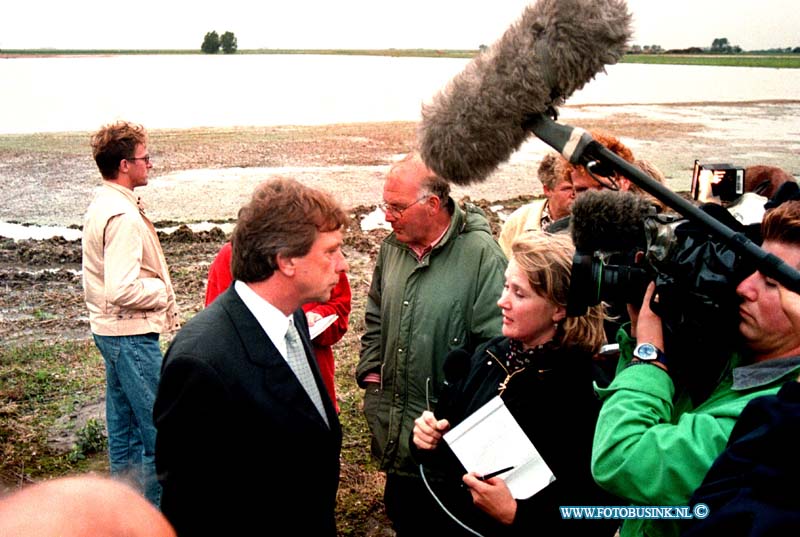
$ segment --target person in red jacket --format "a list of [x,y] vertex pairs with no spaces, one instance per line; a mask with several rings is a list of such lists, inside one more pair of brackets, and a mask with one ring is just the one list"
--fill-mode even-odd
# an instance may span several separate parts
[[[302,306],[308,320],[309,328],[324,318],[334,314],[338,316],[335,321],[312,341],[316,357],[322,378],[335,408],[338,413],[339,408],[335,392],[335,384],[334,380],[335,366],[332,345],[339,341],[347,331],[351,306],[351,289],[345,272],[341,272],[339,282],[333,290],[328,302],[309,302]],[[231,262],[231,243],[227,242],[223,246],[209,267],[208,280],[204,305],[208,307],[215,298],[227,290],[232,283]]]

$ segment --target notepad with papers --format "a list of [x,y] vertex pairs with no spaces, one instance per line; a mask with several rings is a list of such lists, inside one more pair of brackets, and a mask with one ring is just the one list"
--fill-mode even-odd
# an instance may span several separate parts
[[529,498],[548,485],[555,477],[529,438],[521,428],[504,403],[500,396],[496,396],[458,425],[446,433],[443,437],[467,471],[484,475],[503,468],[514,467],[509,471],[499,475],[506,483],[515,499]]

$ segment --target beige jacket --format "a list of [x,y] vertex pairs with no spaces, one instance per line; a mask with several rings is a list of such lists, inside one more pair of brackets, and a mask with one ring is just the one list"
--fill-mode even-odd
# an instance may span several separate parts
[[526,231],[541,230],[541,219],[547,202],[547,198],[541,198],[520,207],[511,214],[504,224],[499,235],[498,242],[507,258],[511,258],[511,246],[516,237]]
[[104,181],[87,211],[84,222],[82,244],[83,268],[83,285],[92,333],[99,335],[114,336],[169,332],[179,329],[179,315],[166,261],[154,227],[144,214],[144,208],[130,189]]

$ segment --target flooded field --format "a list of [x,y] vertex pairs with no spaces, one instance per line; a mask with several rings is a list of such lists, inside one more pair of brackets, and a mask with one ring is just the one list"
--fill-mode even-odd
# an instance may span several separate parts
[[[346,207],[379,203],[383,176],[392,162],[415,145],[416,134],[414,122],[397,122],[305,127],[167,130],[152,130],[150,148],[155,158],[149,186],[137,190],[147,204],[151,219],[179,223],[231,220],[257,183],[275,174],[287,175],[335,193]],[[560,122],[589,129],[600,129],[616,135],[639,157],[650,161],[665,173],[668,186],[677,191],[688,191],[694,158],[706,162],[729,162],[736,165],[768,164],[781,167],[800,177],[800,101],[722,104],[593,106],[563,107]],[[0,206],[0,222],[80,227],[83,214],[100,179],[89,153],[87,133],[56,135],[0,136],[0,179],[4,186],[6,203]],[[455,196],[492,201],[518,196],[541,195],[541,186],[535,177],[539,160],[550,148],[533,136],[483,183],[454,189]]]

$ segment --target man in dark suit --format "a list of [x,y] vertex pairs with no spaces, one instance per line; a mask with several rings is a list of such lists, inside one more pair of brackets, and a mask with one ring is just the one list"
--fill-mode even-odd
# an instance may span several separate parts
[[[341,251],[342,235],[348,217],[332,197],[289,179],[276,179],[258,186],[250,202],[242,208],[232,238],[232,261],[233,285],[208,308],[195,315],[176,336],[166,354],[154,411],[157,430],[156,465],[163,492],[161,509],[181,537],[201,535],[335,535],[335,499],[338,486],[341,427],[316,365],[302,304],[309,301],[326,301],[347,266]],[[300,510],[302,517],[291,516]]]

